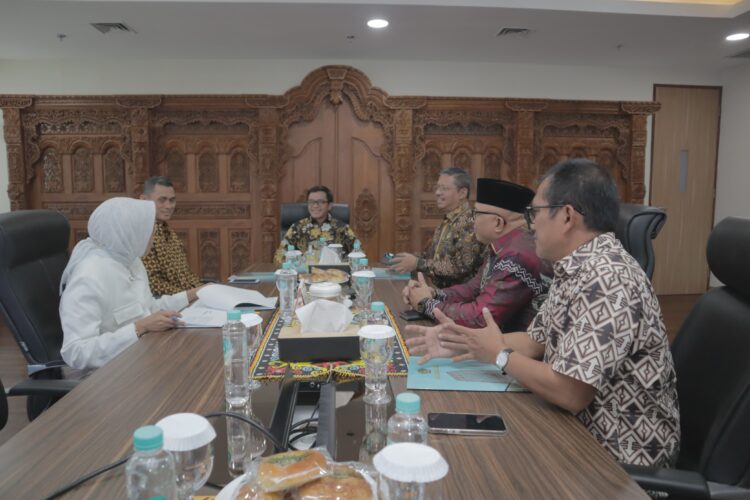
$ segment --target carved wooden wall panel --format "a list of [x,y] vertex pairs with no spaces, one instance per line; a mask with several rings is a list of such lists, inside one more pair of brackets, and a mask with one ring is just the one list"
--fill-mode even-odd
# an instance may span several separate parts
[[658,103],[428,97],[394,97],[375,87],[363,73],[348,66],[327,66],[311,72],[299,86],[279,95],[0,96],[8,161],[8,191],[12,209],[47,208],[62,210],[72,221],[71,246],[86,236],[86,222],[93,208],[110,196],[137,196],[149,175],[168,175],[178,191],[178,204],[172,224],[185,245],[191,266],[204,277],[221,279],[255,261],[270,261],[278,241],[279,203],[303,200],[306,187],[323,182],[334,190],[337,200],[353,207],[351,223],[372,256],[388,251],[416,251],[424,247],[443,216],[434,204],[435,182],[440,169],[454,165],[468,168],[474,178],[484,176],[511,180],[530,186],[555,162],[572,157],[590,157],[607,167],[615,178],[623,200],[642,203],[647,116],[658,109]]

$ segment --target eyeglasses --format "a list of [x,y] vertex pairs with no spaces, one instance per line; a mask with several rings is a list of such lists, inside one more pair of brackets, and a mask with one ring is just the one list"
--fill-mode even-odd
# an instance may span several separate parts
[[322,206],[328,204],[328,201],[326,200],[308,200],[307,203],[308,206]]
[[479,214],[494,215],[492,216],[498,217],[502,217],[498,214],[486,211],[476,210],[478,209],[472,209],[472,216],[474,216],[474,217]]
[[524,208],[524,218],[530,231],[531,229],[531,225],[534,224],[536,216],[539,210],[543,208],[560,208],[566,206],[570,206],[577,212],[584,216],[586,214],[582,211],[577,209],[569,204],[554,204],[550,205],[544,205],[536,206],[530,205]]

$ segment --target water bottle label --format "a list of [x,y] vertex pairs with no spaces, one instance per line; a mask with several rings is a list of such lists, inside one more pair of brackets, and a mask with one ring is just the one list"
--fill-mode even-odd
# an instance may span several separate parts
[[225,362],[227,362],[232,359],[233,351],[232,346],[230,340],[225,338],[223,341],[223,350]]

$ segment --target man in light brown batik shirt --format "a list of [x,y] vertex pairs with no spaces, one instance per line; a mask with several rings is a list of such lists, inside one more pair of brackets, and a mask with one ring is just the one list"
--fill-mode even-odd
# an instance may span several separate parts
[[433,328],[406,327],[424,335],[406,341],[412,354],[425,354],[423,360],[438,356],[493,362],[538,396],[575,414],[603,447],[622,463],[650,466],[668,466],[677,456],[679,445],[679,410],[676,388],[676,375],[657,298],[645,273],[614,236],[619,206],[616,186],[606,170],[587,160],[572,160],[557,165],[547,173],[526,213],[527,224],[534,229],[538,257],[554,262],[554,279],[547,298],[527,332],[501,333],[488,311],[483,311],[489,327],[481,329],[464,328],[440,317],[443,324]]

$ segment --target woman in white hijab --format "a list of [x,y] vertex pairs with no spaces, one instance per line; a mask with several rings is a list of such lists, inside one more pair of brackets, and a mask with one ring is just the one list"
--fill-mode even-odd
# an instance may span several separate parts
[[77,369],[96,368],[102,366],[140,338],[144,333],[168,330],[178,325],[179,311],[195,298],[195,289],[169,296],[164,296],[157,300],[151,295],[146,271],[139,257],[149,252],[155,219],[155,206],[154,202],[124,198],[113,198],[104,202],[95,209],[88,222],[89,237],[76,245],[61,280],[61,292],[60,313],[64,336],[61,352],[63,360],[70,366]]

